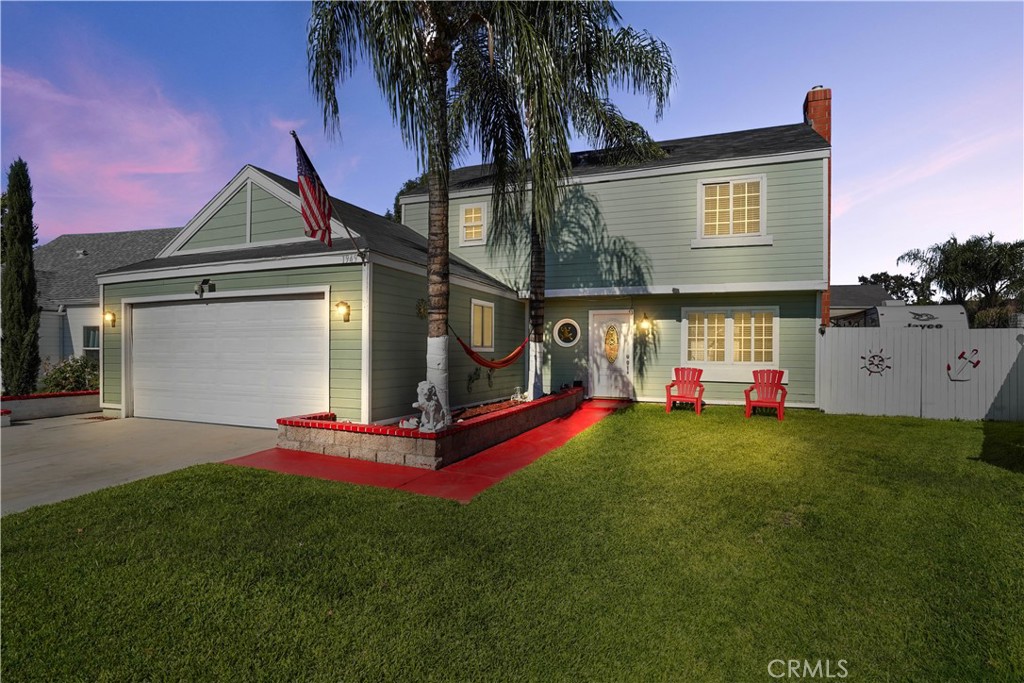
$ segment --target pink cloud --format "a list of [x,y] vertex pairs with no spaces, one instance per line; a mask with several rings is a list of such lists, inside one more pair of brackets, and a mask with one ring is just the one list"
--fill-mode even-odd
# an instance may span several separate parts
[[167,99],[151,77],[139,78],[105,72],[77,63],[66,86],[26,72],[5,67],[2,71],[4,114],[4,149],[11,159],[19,155],[28,162],[34,188],[35,214],[42,242],[64,233],[105,231],[183,225],[237,170],[236,165],[222,160],[223,136],[216,118],[202,112],[187,111]]

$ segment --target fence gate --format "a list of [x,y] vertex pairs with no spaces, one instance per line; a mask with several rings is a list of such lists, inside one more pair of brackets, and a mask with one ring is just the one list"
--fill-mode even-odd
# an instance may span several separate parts
[[983,419],[1024,421],[1024,329],[956,330],[905,328],[829,328],[817,339],[819,404],[825,412],[876,415],[901,415],[943,419]]

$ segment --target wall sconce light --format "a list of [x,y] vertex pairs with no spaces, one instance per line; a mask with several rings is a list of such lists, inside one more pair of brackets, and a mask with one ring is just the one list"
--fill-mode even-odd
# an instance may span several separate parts
[[646,333],[650,332],[653,326],[653,322],[645,313],[640,321],[638,325],[641,332],[646,334]]
[[194,292],[199,298],[203,298],[205,292],[215,292],[215,284],[213,284],[209,278],[205,278],[195,285]]
[[826,327],[824,324],[820,324],[818,330],[819,335],[823,337],[825,335],[826,331]]
[[114,328],[116,325],[116,316],[112,311],[107,311],[104,315],[104,320],[109,323],[111,328]]
[[340,301],[335,304],[335,309],[340,317],[341,317],[343,322],[350,322],[351,312],[351,307],[346,301]]

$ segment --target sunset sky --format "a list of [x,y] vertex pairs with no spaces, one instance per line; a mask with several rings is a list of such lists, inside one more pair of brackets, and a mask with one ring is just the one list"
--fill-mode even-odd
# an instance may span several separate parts
[[[331,194],[383,214],[401,183],[419,173],[365,67],[342,90],[342,137],[333,141],[324,134],[317,105],[308,86],[305,48],[309,3],[18,3],[0,3],[2,83],[0,147],[4,169],[19,155],[29,163],[41,243],[62,234],[184,225],[246,162],[294,177],[294,147],[288,131],[296,129]],[[833,89],[833,283],[853,283],[859,274],[896,269],[895,257],[908,249],[991,231],[1001,240],[1024,239],[1024,3],[677,3],[618,3],[624,22],[650,31],[670,44],[680,76],[665,118],[656,122],[644,99],[619,98],[626,113],[643,123],[657,140],[799,122],[804,92],[818,83]],[[468,154],[461,163],[478,163],[478,157]]]

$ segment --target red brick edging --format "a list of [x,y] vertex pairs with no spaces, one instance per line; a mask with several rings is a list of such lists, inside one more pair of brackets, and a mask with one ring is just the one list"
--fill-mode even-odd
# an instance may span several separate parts
[[99,390],[93,390],[89,391],[63,392],[24,395],[6,396],[0,397],[0,401],[28,400],[54,398],[82,396],[89,395],[99,395]]

